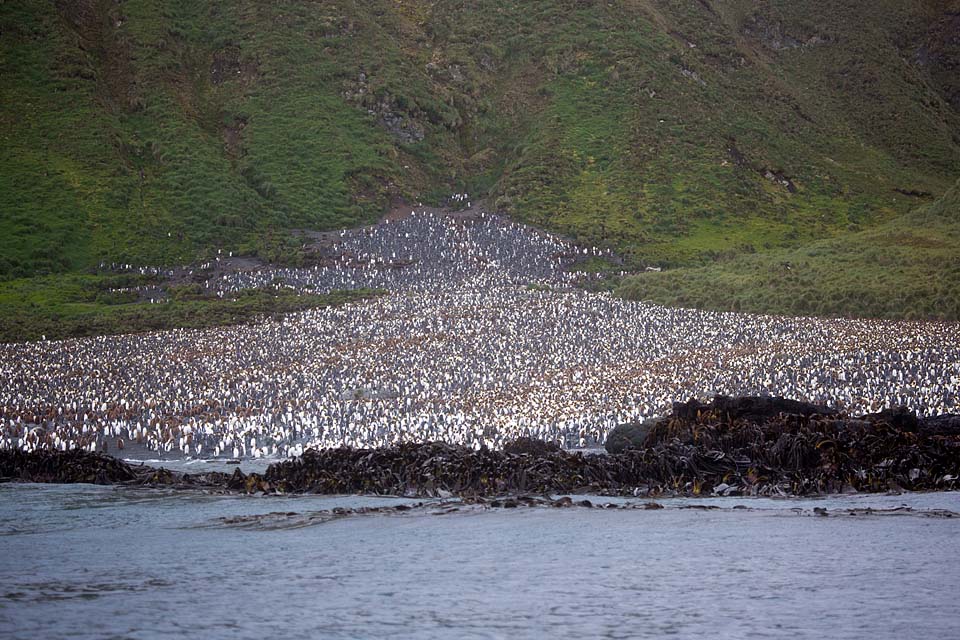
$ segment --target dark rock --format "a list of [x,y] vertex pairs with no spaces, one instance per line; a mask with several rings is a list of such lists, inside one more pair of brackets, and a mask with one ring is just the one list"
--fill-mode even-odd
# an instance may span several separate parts
[[757,422],[784,414],[804,416],[821,415],[837,415],[837,411],[829,407],[775,396],[752,396],[732,397],[719,395],[714,398],[713,403],[705,404],[693,399],[685,403],[673,403],[673,417],[689,420],[695,420],[700,416],[709,412],[720,413],[730,420],[743,420]]
[[869,414],[862,417],[870,422],[888,424],[899,431],[916,432],[920,426],[920,422],[915,414],[907,408],[902,406],[890,408],[874,414]]
[[527,454],[537,456],[558,452],[561,450],[560,446],[553,442],[549,442],[527,437],[521,437],[505,444],[503,448],[504,453],[511,454]]
[[30,452],[14,449],[0,449],[0,479],[47,483],[94,483],[106,485],[164,485],[185,488],[209,487],[223,489],[228,479],[227,475],[219,473],[197,474],[184,474],[145,465],[130,465],[123,461],[101,453],[93,453],[79,449],[64,451],[43,449]]
[[605,444],[606,450],[612,454],[617,454],[628,450],[645,448],[650,433],[655,427],[665,422],[666,418],[654,418],[639,422],[627,423],[616,426],[608,435]]
[[945,415],[928,418],[921,420],[920,429],[924,434],[940,436],[960,436],[960,415],[952,414]]
[[92,453],[79,449],[67,451],[43,450],[28,452],[17,449],[0,449],[0,478],[16,479],[33,482],[112,484],[131,481],[137,478],[134,468],[122,461],[102,453]]
[[236,491],[242,491],[246,490],[246,476],[237,467],[227,483],[227,488]]
[[411,144],[422,141],[425,137],[425,133],[422,127],[416,122],[407,117],[402,114],[391,111],[387,111],[381,114],[380,121],[383,127],[393,136],[399,141],[405,144]]
[[895,188],[894,191],[901,194],[909,197],[918,198],[926,198],[932,195],[930,192],[920,190],[897,188]]
[[755,41],[774,52],[779,52],[792,49],[814,47],[831,41],[826,35],[814,30],[809,26],[799,27],[795,25],[789,28],[781,21],[772,16],[758,10],[744,20],[741,28],[743,33],[747,38]]
[[796,415],[808,417],[814,415],[832,416],[838,414],[837,410],[826,406],[773,396],[749,396],[739,397],[715,396],[713,404],[714,409],[727,413],[731,419],[759,420],[775,417],[781,414]]
[[867,433],[875,431],[875,423],[867,420],[849,418],[851,419],[838,419],[832,420],[828,423],[835,431],[849,433]]

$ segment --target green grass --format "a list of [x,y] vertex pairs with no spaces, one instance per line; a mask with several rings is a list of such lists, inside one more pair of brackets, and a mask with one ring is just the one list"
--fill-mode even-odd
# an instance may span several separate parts
[[[612,242],[636,263],[669,266],[704,264],[717,255],[800,245],[904,214],[917,203],[896,193],[897,187],[942,194],[958,174],[957,113],[923,79],[923,70],[903,62],[898,45],[922,29],[922,11],[886,1],[868,16],[844,2],[812,11],[807,3],[778,2],[752,13],[748,3],[711,3],[718,16],[691,2],[631,3],[642,10],[625,16],[616,9],[594,9],[594,22],[611,13],[603,38],[582,44],[574,71],[548,80],[549,101],[537,126],[500,183],[501,203],[521,218],[571,233],[586,242]],[[826,44],[779,52],[766,49],[762,40],[744,35],[744,23],[752,14],[800,34],[817,34]],[[795,193],[763,177],[768,169],[791,177]],[[584,31],[592,29],[590,18],[581,21]]]
[[[307,1],[78,0],[74,2],[6,0],[0,11],[0,281],[87,272],[102,261],[169,266],[202,259],[216,249],[271,255],[298,228],[326,229],[371,222],[396,198],[441,203],[444,194],[465,188],[521,220],[619,250],[630,266],[696,267],[734,256],[782,252],[888,224],[923,202],[896,189],[941,196],[960,174],[960,88],[948,14],[933,3],[878,0],[866,9],[861,2],[625,0],[598,3],[579,0],[346,0],[332,4]],[[792,189],[764,177],[768,171],[791,179]]]
[[774,251],[723,259],[707,267],[679,269],[630,277],[618,290],[619,295],[632,299],[653,301],[664,305],[777,314],[912,319],[960,320],[960,186],[959,182],[948,194],[933,204],[865,231],[814,243],[798,249]]
[[160,303],[137,302],[134,294],[112,293],[112,289],[147,284],[147,279],[131,276],[83,276],[77,275],[16,280],[0,283],[0,342],[66,338],[94,335],[131,333],[178,328],[198,328],[245,323],[261,317],[364,300],[385,293],[371,290],[337,291],[321,295],[296,295],[288,290],[254,289],[242,291],[233,298],[222,299],[198,295],[189,286],[173,288],[171,301]]

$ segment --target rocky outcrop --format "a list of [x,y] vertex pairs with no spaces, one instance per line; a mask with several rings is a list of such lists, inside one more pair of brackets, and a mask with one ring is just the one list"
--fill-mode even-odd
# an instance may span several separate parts
[[517,454],[540,455],[559,452],[561,450],[560,446],[553,442],[549,442],[527,437],[521,437],[505,444],[503,448],[504,453],[511,454]]
[[930,436],[943,436],[960,437],[960,415],[952,414],[926,418],[921,423],[921,429],[924,434]]
[[387,131],[399,142],[405,144],[411,144],[422,141],[427,136],[421,120],[426,118],[416,107],[410,106],[402,109],[398,104],[398,99],[389,93],[378,93],[371,87],[371,78],[364,72],[360,72],[355,80],[347,83],[342,95],[346,100],[366,108],[368,114],[376,119],[383,128]]
[[0,450],[0,479],[52,483],[72,483],[113,484],[135,480],[137,476],[130,465],[118,459],[102,454],[85,452],[79,449],[65,452],[44,450],[33,452],[11,449]]
[[654,418],[639,422],[626,423],[616,426],[606,437],[605,448],[610,454],[617,454],[628,450],[644,448],[647,444],[647,438],[653,428],[665,421],[665,418]]
[[655,424],[647,436],[652,445],[605,456],[562,451],[530,455],[488,450],[477,451],[440,443],[404,445],[376,450],[338,449],[306,452],[302,457],[272,465],[264,476],[246,480],[254,487],[270,486],[288,493],[371,493],[417,496],[492,496],[522,493],[591,493],[612,495],[717,494],[728,495],[803,495],[849,491],[869,491],[955,489],[960,487],[960,437],[904,432],[881,420],[849,420],[841,416],[782,414],[763,421],[733,420],[713,410],[692,419],[672,418]]
[[217,472],[192,475],[144,465],[133,465],[105,454],[76,449],[65,451],[40,449],[35,451],[9,449],[0,449],[0,482],[16,481],[60,484],[81,483],[108,485],[159,486],[186,488],[203,488],[226,489],[230,476]]
[[748,38],[775,52],[812,47],[828,43],[828,39],[823,35],[809,29],[803,29],[798,26],[791,28],[775,17],[760,12],[756,12],[746,19],[742,27],[742,33]]
[[779,397],[749,396],[738,397],[716,396],[711,403],[702,403],[694,399],[684,403],[674,403],[671,416],[648,419],[642,422],[619,425],[608,434],[604,448],[610,453],[615,454],[634,449],[640,449],[652,446],[668,437],[679,437],[685,441],[692,439],[693,432],[682,427],[695,424],[702,415],[714,414],[722,416],[725,420],[740,421],[759,424],[785,414],[807,417],[817,415],[832,416],[837,414],[836,410],[823,406]]
[[618,426],[607,436],[606,449],[610,454],[653,446],[667,438],[679,438],[684,441],[692,441],[694,433],[691,429],[709,415],[723,422],[750,424],[761,427],[773,425],[792,416],[796,418],[816,418],[816,423],[835,431],[851,431],[866,432],[888,427],[903,433],[921,433],[927,436],[960,436],[960,415],[946,415],[921,418],[905,407],[892,407],[876,413],[859,416],[847,416],[830,407],[773,396],[748,396],[738,397],[716,396],[712,402],[704,403],[693,399],[685,403],[674,403],[672,413],[668,416]]
[[920,421],[916,415],[905,407],[893,407],[880,412],[863,416],[863,419],[870,423],[882,423],[887,424],[900,431],[915,432],[920,428]]
[[686,403],[674,403],[672,417],[687,420],[695,420],[701,413],[720,412],[732,420],[745,420],[756,422],[776,417],[782,414],[790,414],[808,417],[814,415],[836,415],[837,411],[824,405],[813,404],[775,396],[745,396],[733,397],[717,395],[711,403],[704,404],[692,399]]

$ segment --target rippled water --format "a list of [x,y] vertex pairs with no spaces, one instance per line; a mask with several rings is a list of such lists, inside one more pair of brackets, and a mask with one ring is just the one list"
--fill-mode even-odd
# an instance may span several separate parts
[[[93,486],[0,485],[0,638],[166,638],[183,636],[245,638],[468,637],[491,638],[680,637],[943,638],[960,636],[960,562],[956,557],[960,520],[912,515],[856,516],[838,514],[840,508],[911,506],[915,509],[960,509],[960,493],[797,500],[727,499],[661,501],[666,509],[625,511],[578,508],[470,509],[444,515],[436,508],[348,517],[299,528],[238,528],[225,525],[221,518],[277,512],[305,513],[335,508],[411,503],[395,498],[325,497],[255,498]],[[720,506],[715,510],[683,509],[693,503]],[[827,508],[830,518],[814,515],[813,507]]]

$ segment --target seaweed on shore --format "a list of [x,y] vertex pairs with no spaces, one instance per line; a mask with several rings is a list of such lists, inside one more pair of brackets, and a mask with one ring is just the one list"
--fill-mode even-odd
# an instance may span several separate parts
[[444,443],[405,444],[381,449],[340,449],[307,450],[302,456],[270,465],[264,474],[212,473],[193,476],[145,466],[132,466],[105,455],[85,452],[0,450],[0,478],[41,482],[86,482],[208,488],[247,493],[367,494],[477,498],[508,495],[581,493],[644,496],[671,495],[807,495],[850,491],[949,490],[960,489],[960,428],[954,415],[921,420],[908,412],[894,410],[854,418],[829,410],[746,399],[718,399],[713,403],[676,405],[673,414],[646,427],[635,447],[608,455],[571,452],[525,442],[501,451],[472,449]]
[[50,449],[41,449],[30,451],[8,448],[0,450],[0,482],[11,481],[70,484],[79,483],[106,485],[165,486],[176,488],[198,488],[229,489],[228,482],[230,476],[217,472],[192,475],[146,465],[133,465],[109,455],[77,449],[62,451]]
[[932,418],[937,428],[926,429],[924,422],[896,410],[851,419],[830,409],[775,400],[718,398],[711,404],[689,403],[675,406],[674,414],[652,426],[642,445],[616,454],[600,455],[544,449],[473,450],[443,443],[407,444],[376,450],[334,449],[306,451],[302,457],[270,465],[262,480],[284,492],[491,496],[521,493],[594,493],[614,495],[708,494],[737,495],[807,495],[848,491],[945,490],[960,488],[960,431],[943,426],[954,418]]
[[66,451],[40,450],[29,452],[17,449],[0,449],[0,479],[50,483],[74,483],[115,484],[137,480],[137,475],[131,466],[123,461],[104,454],[92,453],[78,449]]

